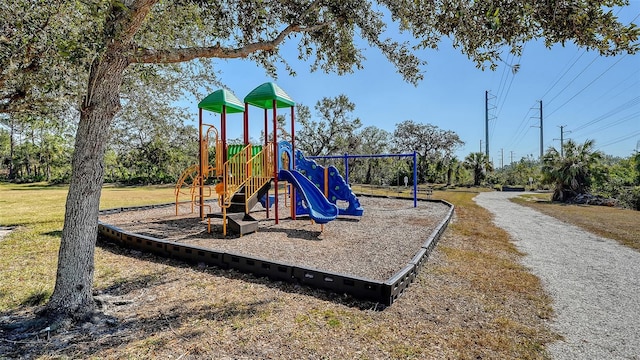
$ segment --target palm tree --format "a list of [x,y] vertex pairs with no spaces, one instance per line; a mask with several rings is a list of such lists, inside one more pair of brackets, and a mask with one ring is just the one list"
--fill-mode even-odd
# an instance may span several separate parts
[[486,173],[493,170],[492,166],[487,155],[481,152],[475,152],[470,154],[465,158],[464,163],[464,167],[473,171],[474,179],[474,186],[479,186],[481,181],[486,177]]
[[550,148],[543,157],[542,174],[543,172],[543,182],[553,184],[554,186],[553,201],[566,201],[575,197],[576,195],[588,193],[590,189],[592,172],[595,167],[602,157],[602,153],[594,150],[594,140],[587,140],[581,146],[572,140],[568,140],[563,146],[564,156],[561,156],[559,152],[554,148]]
[[453,156],[453,157],[449,158],[446,164],[446,171],[447,169],[446,175],[447,185],[451,185],[454,181],[457,182],[459,178],[461,164],[457,157]]

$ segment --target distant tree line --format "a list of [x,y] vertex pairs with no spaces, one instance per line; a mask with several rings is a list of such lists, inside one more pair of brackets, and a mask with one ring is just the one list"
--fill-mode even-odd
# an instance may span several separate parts
[[616,199],[621,206],[633,209],[640,210],[640,153],[636,152],[627,157],[616,157],[608,155],[594,149],[595,141],[588,140],[581,144],[569,139],[563,145],[562,151],[553,147],[548,148],[542,159],[534,159],[530,156],[491,172],[485,178],[486,184],[490,186],[520,186],[531,190],[544,189],[553,191],[552,200],[563,202],[570,202],[580,195],[592,195],[607,198]]
[[[315,103],[316,117],[312,116],[309,107],[300,104],[297,108],[297,123],[296,145],[306,156],[352,154],[417,153],[419,183],[434,182],[456,183],[463,178],[464,166],[453,154],[463,143],[455,132],[441,129],[434,125],[419,123],[409,120],[398,123],[393,133],[373,126],[363,127],[360,119],[352,117],[356,106],[344,94],[334,97],[326,97]],[[184,124],[186,117],[184,109],[175,109],[160,105],[149,96],[142,100],[137,92],[138,101],[129,103],[116,118],[110,132],[105,160],[105,181],[127,184],[154,184],[175,182],[183,170],[197,161],[197,129]],[[54,182],[67,182],[70,177],[75,125],[60,113],[38,118],[25,117],[13,114],[2,117],[0,131],[0,152],[2,177],[8,181],[23,182],[45,181]],[[350,163],[350,178],[357,182],[368,184],[397,184],[398,180],[412,173],[412,159],[357,159]],[[290,138],[284,118],[279,117],[281,138]],[[215,150],[211,147],[211,159]]]
[[[397,123],[392,133],[374,126],[363,127],[361,119],[352,116],[356,106],[345,95],[325,97],[315,103],[315,117],[307,105],[297,105],[297,123],[296,145],[306,156],[415,153],[418,159],[418,182],[455,186],[518,186],[530,189],[554,189],[554,200],[563,201],[582,193],[592,193],[617,199],[626,207],[640,209],[640,152],[625,158],[612,157],[593,150],[593,140],[583,144],[567,141],[562,152],[554,148],[549,148],[542,160],[526,157],[496,170],[483,152],[472,152],[460,160],[453,154],[463,143],[455,132],[438,128],[434,125],[407,120]],[[183,170],[197,162],[198,132],[195,127],[183,124],[187,117],[185,109],[172,108],[163,104],[161,94],[143,96],[135,91],[137,98],[119,114],[112,127],[105,159],[105,181],[126,184],[164,184],[176,182]],[[0,179],[17,182],[47,181],[53,183],[65,183],[69,180],[73,147],[74,122],[68,120],[75,114],[62,112],[52,112],[47,115],[31,116],[20,113],[0,117]],[[411,158],[360,158],[349,160],[349,178],[352,183],[395,186],[404,184],[405,175],[412,181],[413,164]],[[280,138],[290,139],[285,117],[278,117]],[[344,173],[343,159],[318,161],[325,165],[334,165]],[[213,161],[215,155],[213,147],[210,156]]]

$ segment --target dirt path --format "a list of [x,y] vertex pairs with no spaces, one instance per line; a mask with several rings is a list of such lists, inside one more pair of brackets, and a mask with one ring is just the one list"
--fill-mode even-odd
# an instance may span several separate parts
[[511,202],[507,199],[520,193],[487,192],[479,194],[475,199],[477,203],[493,213],[495,224],[509,232],[519,250],[526,254],[522,263],[542,280],[544,288],[554,300],[555,317],[551,327],[563,336],[564,340],[551,344],[548,349],[554,359],[640,359],[640,253],[618,244],[612,240],[600,237],[526,207]]

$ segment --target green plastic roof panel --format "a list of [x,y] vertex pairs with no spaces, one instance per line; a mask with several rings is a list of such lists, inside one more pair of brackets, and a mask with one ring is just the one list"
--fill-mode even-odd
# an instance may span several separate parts
[[237,98],[233,93],[225,89],[220,89],[210,94],[199,103],[198,106],[199,108],[218,113],[222,113],[223,106],[227,105],[226,106],[226,113],[239,113],[244,112],[244,103]]
[[273,100],[276,100],[276,107],[279,108],[291,107],[295,106],[295,103],[288,94],[277,85],[271,82],[267,82],[257,87],[248,94],[244,99],[245,103],[247,103],[263,109],[273,109]]

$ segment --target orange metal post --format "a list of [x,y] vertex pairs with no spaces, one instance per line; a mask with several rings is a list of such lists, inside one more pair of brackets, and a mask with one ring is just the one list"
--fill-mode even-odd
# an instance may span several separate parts
[[329,197],[329,193],[328,176],[328,167],[325,167],[324,172],[324,194],[327,199]]

